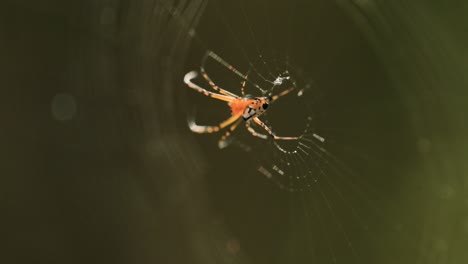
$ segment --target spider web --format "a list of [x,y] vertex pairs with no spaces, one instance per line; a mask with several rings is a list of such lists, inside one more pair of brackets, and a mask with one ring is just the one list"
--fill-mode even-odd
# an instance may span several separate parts
[[[245,92],[252,96],[263,96],[278,93],[294,85],[295,91],[276,101],[260,119],[279,136],[299,136],[298,140],[277,140],[254,137],[240,125],[231,137],[231,149],[236,148],[247,155],[233,154],[242,157],[239,173],[248,175],[257,174],[270,181],[276,189],[281,189],[291,203],[291,233],[302,232],[284,252],[291,255],[284,261],[298,263],[311,259],[326,263],[374,263],[376,256],[364,252],[381,250],[391,240],[381,241],[375,234],[376,230],[396,227],[385,218],[388,211],[398,211],[395,204],[382,200],[388,190],[378,184],[386,174],[380,174],[374,177],[380,161],[369,153],[382,153],[374,148],[381,143],[381,137],[387,133],[380,130],[367,130],[368,122],[378,122],[367,107],[375,107],[369,98],[381,96],[378,91],[366,88],[375,85],[384,85],[376,79],[366,76],[365,70],[372,71],[369,67],[362,70],[349,68],[354,57],[348,58],[340,54],[349,47],[342,43],[357,32],[334,34],[333,28],[341,32],[352,29],[343,19],[326,31],[320,28],[321,19],[334,24],[319,14],[325,10],[337,12],[331,4],[293,2],[286,5],[270,3],[265,1],[215,2],[208,5],[199,27],[187,29],[194,41],[187,70],[197,69],[205,52],[212,50],[242,74],[249,74]],[[218,62],[211,59],[206,66],[206,71],[217,85],[239,95],[243,78]],[[194,93],[190,98],[198,108],[196,119],[203,124],[215,124],[224,118],[227,111],[212,110],[216,107],[227,107]],[[213,149],[221,135],[210,136]],[[257,181],[246,180],[251,188],[260,188]],[[208,84],[201,78],[195,81],[210,91]],[[398,152],[389,145],[384,146],[390,154]],[[253,126],[257,132],[267,134],[259,126]],[[393,124],[387,122],[383,126],[383,131]],[[398,178],[386,181],[391,186]],[[407,235],[407,241],[413,241],[414,237]],[[251,163],[245,163],[244,157],[248,157]],[[219,165],[222,170],[228,165]],[[302,250],[296,248],[301,243]]]
[[[248,74],[246,92],[251,96],[263,96],[277,94],[291,86],[296,88],[290,95],[282,97],[260,118],[279,136],[299,136],[301,139],[291,141],[255,138],[244,131],[237,131],[230,139],[233,145],[253,154],[252,156],[258,163],[257,171],[265,176],[282,189],[293,192],[306,191],[322,177],[330,173],[331,168],[343,167],[336,157],[326,149],[327,145],[324,117],[325,92],[323,88],[318,85],[308,66],[291,52],[291,45],[296,42],[290,29],[294,27],[291,15],[295,11],[295,4],[288,5],[286,9],[271,10],[275,7],[261,2],[263,11],[285,17],[286,22],[280,23],[264,14],[254,22],[251,20],[252,14],[247,11],[246,3],[242,2],[223,7],[219,3],[212,6],[213,12],[221,27],[215,38],[231,40],[231,49],[239,55],[228,60],[223,55],[219,55],[222,60],[227,62],[241,72],[236,74],[217,61],[213,60],[209,61],[207,67],[207,72],[217,85],[224,87],[229,86],[231,92],[239,93],[240,83],[244,80],[240,74]],[[227,9],[241,18],[234,25],[229,17],[224,17]],[[201,52],[206,52],[208,45],[197,36],[197,40],[201,47]],[[260,127],[252,123],[256,131],[266,136],[266,132]],[[224,47],[219,49],[227,49],[222,53],[227,54],[234,52]],[[287,32],[277,37],[274,32]],[[260,20],[260,29],[255,27]],[[195,34],[195,29],[190,29],[191,34]],[[208,85],[199,79],[200,84]],[[246,130],[241,127],[236,130]]]

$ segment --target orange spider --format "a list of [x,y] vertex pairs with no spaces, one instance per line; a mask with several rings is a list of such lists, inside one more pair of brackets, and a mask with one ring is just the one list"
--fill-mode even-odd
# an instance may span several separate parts
[[[222,59],[212,51],[207,51],[202,61],[202,65],[200,69],[201,74],[211,87],[219,93],[210,92],[191,81],[199,75],[195,70],[187,73],[184,78],[184,82],[191,88],[209,97],[228,102],[228,104],[231,109],[232,116],[215,126],[198,126],[193,120],[189,120],[189,128],[196,133],[210,133],[217,132],[230,125],[229,129],[225,133],[218,142],[218,147],[223,148],[228,145],[226,140],[242,121],[245,121],[245,125],[247,129],[252,135],[263,139],[267,139],[268,135],[262,134],[255,131],[251,125],[252,121],[263,128],[274,140],[296,140],[300,137],[292,137],[276,136],[274,132],[265,124],[258,117],[265,113],[270,104],[278,99],[294,90],[294,87],[289,88],[276,95],[264,97],[259,97],[251,98],[246,96],[244,90],[246,83],[249,79],[241,73]],[[241,97],[235,94],[221,88],[214,83],[205,71],[204,67],[205,61],[209,56],[226,67],[244,79],[241,88]],[[283,79],[288,79],[288,77],[280,77],[272,83],[275,85],[281,84]],[[252,83],[254,86],[263,91],[258,85]]]

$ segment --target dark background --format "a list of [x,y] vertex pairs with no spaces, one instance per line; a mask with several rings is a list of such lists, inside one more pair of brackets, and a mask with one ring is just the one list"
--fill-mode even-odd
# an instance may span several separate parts
[[[467,68],[466,5],[458,2],[440,4],[436,1],[393,1],[389,3],[366,1],[253,1],[249,2],[199,1],[5,1],[0,2],[0,66],[1,108],[0,195],[2,248],[0,257],[4,263],[313,263],[440,263],[462,263],[468,259],[465,247],[468,241],[467,150]],[[264,159],[253,159],[237,148],[217,150],[218,135],[194,135],[186,127],[186,116],[196,107],[200,122],[213,123],[229,114],[227,108],[187,89],[181,81],[185,73],[198,67],[204,50],[213,50],[244,72],[258,49],[282,61],[288,52],[303,84],[313,80],[316,86],[303,100],[317,119],[315,128],[331,142],[327,147],[355,171],[352,187],[346,178],[349,174],[330,176],[342,196],[325,184],[303,194],[292,194],[282,191],[255,171],[258,164],[274,158],[270,155],[271,145],[256,145],[255,152]],[[272,109],[271,121],[278,129],[287,130],[291,121],[299,127],[303,120]],[[249,136],[240,132],[235,137],[242,142],[254,144]],[[197,28],[197,40],[186,33],[193,27]],[[227,87],[237,93],[237,84]],[[211,64],[211,73],[220,70]],[[249,21],[241,14],[242,5]]]

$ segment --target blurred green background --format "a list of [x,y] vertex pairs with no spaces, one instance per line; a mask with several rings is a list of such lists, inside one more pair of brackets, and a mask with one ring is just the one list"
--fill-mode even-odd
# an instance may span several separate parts
[[[320,1],[152,1],[148,0],[56,1],[5,1],[0,2],[0,59],[1,110],[0,195],[2,251],[1,263],[394,263],[464,263],[468,261],[468,195],[467,190],[468,124],[466,120],[468,91],[465,72],[468,66],[467,5],[459,1]],[[314,126],[333,143],[327,146],[358,174],[354,189],[342,178],[332,178],[345,199],[337,197],[330,186],[320,189],[333,207],[329,209],[325,199],[317,200],[318,193],[292,194],[280,190],[255,171],[258,161],[235,149],[217,150],[217,136],[194,135],[187,129],[186,118],[195,105],[205,122],[214,122],[228,113],[228,109],[189,90],[182,83],[183,74],[199,67],[201,56],[208,47],[242,70],[249,66],[242,53],[252,60],[257,50],[270,51],[283,61],[287,50],[304,84],[313,79],[318,88],[308,98],[314,114],[320,117]],[[279,122],[302,122],[278,112]],[[269,148],[258,148],[258,153],[268,157]],[[191,38],[188,31],[197,28],[196,38]]]

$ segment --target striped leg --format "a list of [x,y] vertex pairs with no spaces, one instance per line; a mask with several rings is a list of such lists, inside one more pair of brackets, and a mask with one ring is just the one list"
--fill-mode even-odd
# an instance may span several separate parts
[[275,101],[281,97],[288,94],[289,93],[295,89],[296,88],[293,87],[289,88],[276,95],[270,97],[272,98],[271,100],[272,102]]
[[247,129],[253,136],[258,137],[263,139],[267,139],[268,137],[268,135],[259,133],[254,130],[251,126],[251,120],[247,120],[245,123],[245,125]]
[[245,89],[246,83],[248,76],[250,73],[251,69],[249,69],[249,70],[246,74],[244,79],[241,85],[241,93],[242,97],[245,97]]
[[192,82],[192,78],[193,79],[197,77],[197,73],[196,71],[192,71],[188,73],[187,73],[184,78],[184,82],[191,88],[199,92],[204,94],[206,96],[214,98],[220,100],[228,102],[231,102],[236,99],[236,97],[226,96],[228,95],[223,95],[207,91],[207,90],[199,86]]
[[230,126],[230,127],[226,132],[220,139],[218,143],[218,146],[221,150],[229,145],[229,143],[227,140],[231,134],[237,127],[242,121],[243,120],[239,118],[235,123]]
[[241,116],[239,115],[234,115],[222,122],[218,125],[214,126],[200,126],[195,123],[194,120],[189,120],[188,123],[189,127],[193,132],[198,133],[211,133],[220,131],[222,129],[238,120]]
[[204,55],[200,69],[200,71],[203,77],[214,90],[222,94],[236,98],[239,98],[239,96],[224,89],[223,89],[215,84],[208,75],[205,70],[205,62],[208,56],[208,52]]
[[[253,82],[231,65],[225,61],[220,57],[212,51],[207,51],[202,61],[202,66],[203,68],[209,56],[210,57],[230,70],[240,77],[248,82],[258,89],[263,93],[267,92],[263,89],[257,84]],[[255,73],[259,74],[258,72]],[[259,75],[259,76],[263,77],[260,75]]]
[[298,137],[286,137],[276,136],[270,128],[261,121],[258,117],[254,117],[253,119],[256,124],[260,126],[268,132],[268,133],[273,139],[278,140],[296,140],[300,138]]

